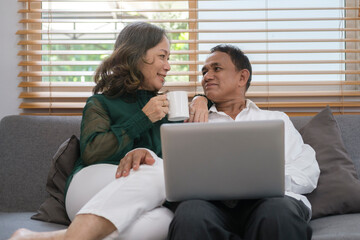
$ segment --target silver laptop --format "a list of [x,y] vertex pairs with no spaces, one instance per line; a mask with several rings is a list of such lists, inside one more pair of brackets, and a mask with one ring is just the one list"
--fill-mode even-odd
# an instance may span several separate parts
[[218,200],[241,199],[254,199],[268,197],[284,196],[284,122],[280,120],[269,120],[267,121],[253,121],[210,123],[187,123],[165,124],[161,125],[161,138],[165,177],[166,197],[168,201],[180,201],[192,199]]

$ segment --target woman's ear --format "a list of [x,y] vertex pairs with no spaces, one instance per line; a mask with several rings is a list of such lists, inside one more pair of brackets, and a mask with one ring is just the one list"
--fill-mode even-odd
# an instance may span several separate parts
[[239,86],[242,87],[246,87],[246,85],[248,81],[250,74],[249,70],[247,69],[243,69],[241,70],[240,71],[240,75]]

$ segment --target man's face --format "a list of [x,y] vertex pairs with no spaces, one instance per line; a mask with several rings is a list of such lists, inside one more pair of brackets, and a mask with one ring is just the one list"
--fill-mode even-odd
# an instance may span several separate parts
[[203,78],[202,83],[205,95],[211,100],[215,102],[219,102],[224,101],[231,99],[238,98],[242,95],[240,90],[242,86],[240,79],[241,79],[241,71],[237,71],[237,70],[230,57],[227,53],[219,52],[214,52],[207,58],[204,65],[202,69]]

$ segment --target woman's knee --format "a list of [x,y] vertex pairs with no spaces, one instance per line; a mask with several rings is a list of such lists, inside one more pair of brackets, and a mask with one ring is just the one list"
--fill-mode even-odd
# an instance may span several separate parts
[[131,169],[130,175],[125,178],[129,179],[116,179],[119,181],[125,180],[125,189],[130,188],[131,192],[135,189],[142,192],[146,196],[155,196],[163,201],[165,198],[165,186],[163,168],[159,166],[145,165],[141,165],[139,169],[135,171]]
[[143,215],[138,219],[117,238],[118,239],[125,240],[129,239],[134,240],[161,240],[166,239],[168,233],[168,229],[171,221],[173,217],[173,213],[168,209],[164,207],[158,207],[148,212]]

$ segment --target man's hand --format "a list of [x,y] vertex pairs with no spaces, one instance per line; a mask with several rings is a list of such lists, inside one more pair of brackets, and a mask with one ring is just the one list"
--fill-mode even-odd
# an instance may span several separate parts
[[169,111],[169,103],[167,99],[167,97],[164,93],[164,95],[154,96],[156,97],[151,98],[149,102],[144,106],[142,110],[148,117],[153,123],[160,120],[166,116],[166,115]]
[[208,122],[208,99],[202,96],[196,96],[192,101],[189,107],[189,119],[187,120],[184,121],[186,122]]
[[136,149],[126,154],[124,158],[120,160],[120,162],[116,172],[116,178],[124,177],[128,176],[131,169],[132,167],[134,170],[138,170],[140,165],[143,164],[151,165],[155,163],[155,159],[152,156],[147,150],[143,149]]

